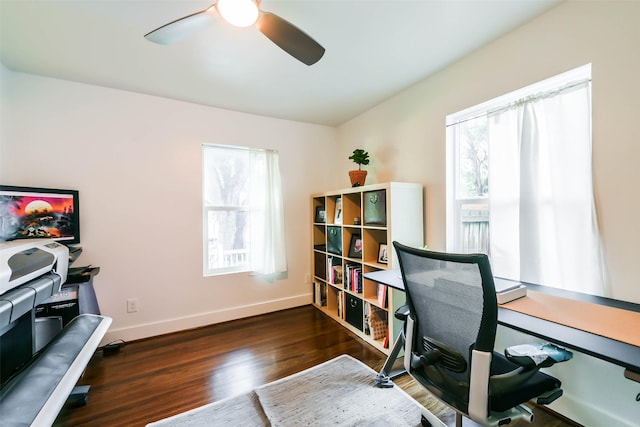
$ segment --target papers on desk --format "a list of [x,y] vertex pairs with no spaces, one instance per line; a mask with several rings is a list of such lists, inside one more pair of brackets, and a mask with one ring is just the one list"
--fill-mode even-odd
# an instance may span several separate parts
[[494,278],[495,287],[496,291],[496,295],[498,304],[504,304],[519,298],[526,296],[527,292],[526,286],[519,282],[498,278]]

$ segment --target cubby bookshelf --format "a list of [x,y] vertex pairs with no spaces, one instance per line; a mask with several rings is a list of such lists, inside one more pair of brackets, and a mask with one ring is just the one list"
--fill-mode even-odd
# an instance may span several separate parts
[[[365,273],[397,267],[397,260],[391,244],[394,240],[412,246],[420,247],[424,245],[423,187],[416,183],[391,182],[311,194],[312,228],[312,259],[314,306],[387,355],[403,325],[394,316],[395,310],[406,302],[404,293],[384,286],[363,277]],[[381,254],[381,245],[386,245],[386,264]]]

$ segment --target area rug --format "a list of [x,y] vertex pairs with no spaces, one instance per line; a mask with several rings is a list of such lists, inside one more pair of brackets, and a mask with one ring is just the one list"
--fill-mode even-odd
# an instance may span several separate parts
[[375,371],[363,363],[347,355],[343,355],[293,375],[259,387],[248,393],[203,406],[147,425],[149,427],[196,427],[217,425],[224,426],[412,426],[420,426],[421,414],[425,415],[434,426],[447,426],[398,387],[388,388],[378,388],[374,386]]

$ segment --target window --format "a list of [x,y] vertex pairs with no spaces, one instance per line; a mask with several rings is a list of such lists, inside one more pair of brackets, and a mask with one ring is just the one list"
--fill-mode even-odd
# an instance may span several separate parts
[[599,295],[605,295],[601,247],[593,194],[591,160],[591,66],[587,65],[447,117],[447,250],[457,252],[482,252],[490,255],[495,276]]
[[286,271],[286,253],[284,241],[284,221],[278,158],[277,151],[255,149],[203,144],[203,207],[204,235],[204,275],[210,275],[249,271],[258,274],[271,274]]

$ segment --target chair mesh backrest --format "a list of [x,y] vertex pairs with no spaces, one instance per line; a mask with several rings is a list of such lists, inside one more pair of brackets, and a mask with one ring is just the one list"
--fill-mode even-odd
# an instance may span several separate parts
[[415,339],[414,349],[422,349],[424,337],[435,340],[451,348],[466,360],[467,370],[458,374],[450,371],[450,375],[461,381],[468,381],[470,362],[470,350],[472,345],[484,351],[493,351],[497,318],[497,304],[495,300],[495,289],[487,257],[481,254],[465,255],[448,254],[415,249],[394,243],[402,272],[408,303],[413,317],[418,327]]

